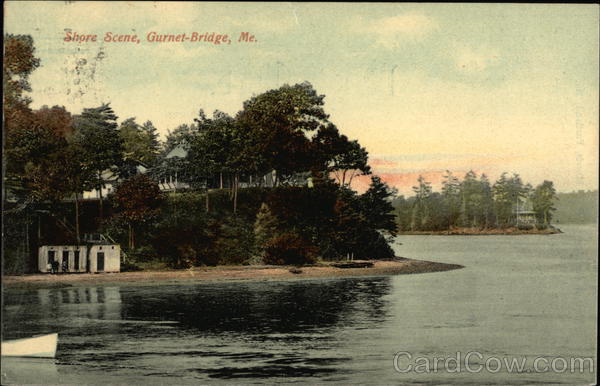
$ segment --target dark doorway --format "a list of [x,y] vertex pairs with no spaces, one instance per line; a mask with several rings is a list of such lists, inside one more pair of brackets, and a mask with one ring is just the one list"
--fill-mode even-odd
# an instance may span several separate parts
[[98,252],[97,255],[97,271],[100,272],[104,271],[105,260],[104,259],[104,252]]
[[69,261],[69,251],[63,251],[62,254],[62,272],[66,272],[68,271]]
[[55,260],[55,251],[48,251],[48,264],[53,264]]
[[78,251],[74,251],[74,271],[78,272],[79,270],[80,264],[79,260],[80,256],[80,252]]

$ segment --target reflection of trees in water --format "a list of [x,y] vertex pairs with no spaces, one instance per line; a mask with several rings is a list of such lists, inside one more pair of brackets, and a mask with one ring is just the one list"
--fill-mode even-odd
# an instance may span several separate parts
[[330,327],[336,325],[356,325],[363,324],[368,328],[370,324],[381,322],[386,316],[386,302],[382,297],[390,292],[390,278],[363,278],[338,280],[265,283],[237,283],[190,286],[156,287],[150,292],[146,289],[122,291],[122,318],[137,320],[163,320],[178,321],[180,326],[206,331],[252,332],[256,333],[273,332],[286,333]]
[[[119,287],[74,287],[72,288],[50,289],[41,289],[33,291],[9,291],[5,296],[3,307],[4,322],[2,326],[2,332],[14,337],[27,336],[38,333],[54,332],[76,334],[78,327],[84,327],[85,323],[91,321],[120,319],[121,309],[121,299]],[[95,328],[88,333],[100,333],[100,328]]]
[[[123,319],[134,321],[178,321],[180,327],[212,332],[222,331],[260,333],[270,332],[280,333],[301,332],[341,325],[370,327],[374,323],[380,323],[387,315],[385,296],[390,292],[389,278],[358,278],[318,281],[237,283],[123,288],[113,287],[79,287],[60,289],[42,289],[34,291],[10,291],[4,295],[2,334],[10,339],[54,330],[71,335],[84,334],[89,336],[117,330],[123,331],[140,327],[113,323],[96,323],[102,321],[117,321]],[[142,329],[149,333],[164,333],[167,331]]]

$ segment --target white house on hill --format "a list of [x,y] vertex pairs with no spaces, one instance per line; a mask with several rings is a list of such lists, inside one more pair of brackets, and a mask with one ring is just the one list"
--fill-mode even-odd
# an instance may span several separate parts
[[[105,170],[102,174],[102,180],[104,181],[104,185],[101,190],[102,197],[106,197],[116,189],[116,186],[120,179],[114,171],[110,170]],[[100,199],[100,189],[91,189],[93,190],[83,191],[82,199]],[[144,174],[147,172],[147,168],[141,164],[136,164],[136,172],[139,174]]]

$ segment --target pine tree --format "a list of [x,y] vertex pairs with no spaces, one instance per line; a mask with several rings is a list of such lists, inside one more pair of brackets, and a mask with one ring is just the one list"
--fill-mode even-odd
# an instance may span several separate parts
[[546,228],[550,225],[552,218],[552,212],[556,210],[554,206],[554,202],[557,198],[555,189],[552,181],[545,180],[544,182],[536,187],[532,194],[533,208],[536,214],[537,220],[541,227]]
[[370,227],[376,230],[385,232],[392,237],[396,235],[397,229],[397,225],[395,219],[394,208],[391,202],[395,192],[377,176],[372,176],[369,188],[360,198],[363,210],[366,220]]
[[117,117],[109,104],[104,104],[95,108],[88,108],[84,109],[81,115],[75,117],[75,124],[76,132],[74,136],[75,141],[79,144],[85,153],[88,162],[93,169],[96,170],[96,182],[95,186],[100,193],[100,218],[103,218],[103,202],[102,189],[105,184],[103,172],[107,170],[111,170],[115,172],[122,166],[123,160],[123,147],[122,140],[117,129]]
[[280,222],[272,213],[270,207],[266,203],[262,203],[257,215],[257,217],[254,226],[255,242],[259,250],[263,252],[269,240],[273,239],[279,232]]
[[411,230],[422,230],[429,221],[429,214],[427,201],[432,192],[431,183],[426,181],[424,177],[420,175],[417,181],[419,185],[411,187],[415,193],[415,201],[412,212],[411,225]]
[[457,177],[453,176],[451,172],[447,170],[442,184],[443,209],[448,229],[452,228],[456,223],[460,214],[460,204],[461,200],[460,183]]

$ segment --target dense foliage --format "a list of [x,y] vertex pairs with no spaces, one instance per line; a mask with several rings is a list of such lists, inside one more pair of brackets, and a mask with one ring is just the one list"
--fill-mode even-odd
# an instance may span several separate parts
[[557,193],[556,211],[554,215],[557,223],[590,224],[598,224],[598,191],[581,191],[566,193]]
[[[31,36],[7,35],[4,65],[5,155],[7,219],[12,218],[8,235],[16,253],[10,265],[11,270],[24,270],[35,261],[35,251],[45,238],[45,229],[53,229],[57,241],[81,244],[81,222],[87,232],[101,232],[122,244],[131,264],[157,259],[174,267],[223,264],[310,264],[320,259],[340,259],[350,255],[356,258],[386,258],[394,255],[388,244],[397,232],[391,201],[394,194],[379,178],[373,176],[371,187],[362,195],[350,189],[353,176],[371,174],[366,149],[339,132],[324,109],[324,98],[307,82],[279,87],[251,97],[234,117],[216,110],[209,118],[202,109],[193,123],[181,125],[168,135],[164,145],[158,140],[157,129],[150,121],[140,126],[133,117],[121,121],[108,103],[83,109],[81,114],[73,116],[62,106],[44,107],[36,111],[29,109],[30,100],[22,92],[30,90],[28,77],[38,65]],[[168,197],[160,190],[166,187],[172,190]],[[96,198],[88,205],[90,196]]]
[[[342,134],[324,110],[325,100],[308,82],[283,86],[252,96],[234,116],[216,110],[210,117],[201,109],[193,122],[180,125],[161,144],[155,126],[149,121],[140,125],[134,117],[120,121],[109,103],[86,108],[75,117],[61,105],[32,110],[25,92],[30,91],[29,76],[39,65],[31,36],[5,34],[4,81],[4,122],[5,218],[10,224],[4,229],[11,258],[4,267],[14,272],[33,268],[37,249],[51,232],[62,243],[81,243],[81,232],[102,232],[123,245],[130,265],[156,259],[173,267],[225,264],[309,264],[321,259],[339,260],[351,256],[357,259],[392,258],[391,243],[398,230],[446,229],[457,226],[475,227],[512,226],[518,220],[512,207],[522,199],[531,199],[539,226],[550,226],[556,192],[548,180],[535,189],[523,184],[517,175],[504,175],[492,186],[485,176],[469,172],[461,182],[448,171],[441,194],[433,192],[429,183],[420,177],[412,198],[394,198],[396,193],[375,175],[369,187],[362,195],[351,189],[352,178],[371,174],[366,148]],[[117,188],[105,198],[104,187]]]
[[[396,212],[398,225],[401,231],[442,231],[457,228],[475,228],[482,229],[515,227],[528,228],[535,226],[539,229],[544,229],[550,226],[555,202],[557,198],[552,181],[545,181],[534,189],[531,185],[523,183],[519,175],[503,173],[493,186],[485,174],[478,177],[474,171],[468,171],[462,181],[447,170],[442,183],[441,193],[433,192],[431,185],[421,175],[413,188],[414,196],[407,198],[400,196],[395,199],[393,204]],[[535,215],[535,223],[531,224],[531,214]]]

